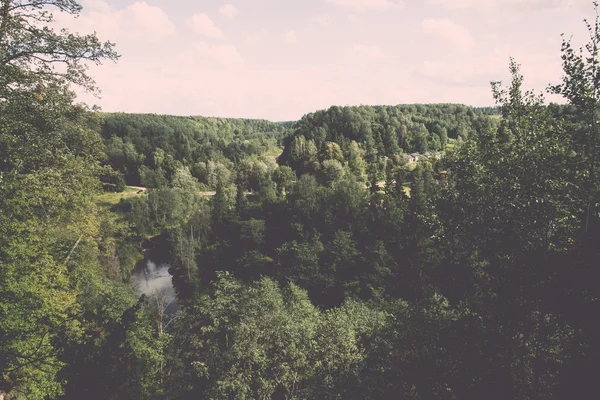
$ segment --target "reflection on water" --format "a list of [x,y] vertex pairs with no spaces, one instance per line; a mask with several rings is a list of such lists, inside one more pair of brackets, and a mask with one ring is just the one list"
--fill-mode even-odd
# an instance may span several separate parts
[[170,267],[169,263],[156,261],[149,257],[142,261],[133,274],[138,289],[141,293],[153,298],[166,308],[166,314],[172,314],[177,310],[176,295],[172,283],[172,278],[168,271]]
[[166,263],[158,263],[151,259],[145,259],[141,267],[136,269],[133,274],[135,278],[141,293],[148,295],[150,295],[157,291],[162,291],[163,289],[172,288],[171,281],[171,276],[168,272],[170,265]]

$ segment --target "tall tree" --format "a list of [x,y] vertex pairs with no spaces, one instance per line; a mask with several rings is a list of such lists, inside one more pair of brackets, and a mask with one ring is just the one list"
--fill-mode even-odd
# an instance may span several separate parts
[[562,83],[548,87],[551,93],[559,94],[566,98],[568,102],[577,108],[585,119],[587,127],[583,137],[576,143],[578,155],[584,159],[587,165],[587,177],[584,182],[588,196],[582,230],[587,231],[592,220],[597,220],[598,207],[600,192],[600,188],[597,184],[598,168],[598,155],[600,144],[600,131],[599,127],[600,109],[600,22],[598,14],[598,1],[593,1],[596,17],[592,24],[584,19],[590,38],[589,42],[577,50],[570,41],[563,38],[561,50],[563,63],[563,72]]
[[563,39],[562,48],[563,72],[562,83],[548,87],[550,92],[562,95],[572,107],[576,119],[566,122],[573,133],[573,153],[579,161],[577,168],[573,168],[572,188],[579,189],[578,197],[573,196],[580,204],[579,234],[573,238],[577,246],[569,256],[569,262],[574,266],[562,275],[571,283],[565,288],[562,302],[572,306],[563,308],[561,317],[570,323],[576,333],[576,339],[571,342],[571,361],[563,367],[558,395],[585,398],[595,385],[592,365],[597,365],[600,359],[600,323],[590,316],[598,313],[598,299],[600,295],[597,285],[589,283],[598,281],[599,274],[597,264],[599,255],[598,242],[600,235],[600,186],[597,181],[600,174],[600,120],[600,20],[598,12],[599,3],[594,0],[595,19],[591,22],[584,19],[589,36],[589,41],[577,50],[570,40]]
[[[464,398],[532,398],[536,395],[551,399],[559,368],[569,359],[564,347],[572,341],[566,333],[570,329],[564,319],[556,318],[558,310],[554,300],[556,286],[565,266],[551,261],[573,250],[574,231],[578,224],[579,206],[574,200],[581,196],[571,179],[571,172],[575,166],[570,155],[570,138],[550,116],[541,96],[522,90],[523,79],[515,62],[511,61],[512,82],[508,89],[494,83],[493,90],[495,99],[502,108],[503,117],[499,131],[484,132],[474,142],[469,141],[446,161],[452,178],[437,211],[441,222],[437,245],[445,257],[438,269],[437,284],[451,300],[480,320],[475,325],[467,318],[462,328],[477,335],[474,346],[463,354],[472,373],[478,376],[479,384],[470,378]],[[495,382],[503,382],[499,387]]]
[[0,397],[16,392],[32,399],[54,397],[61,393],[62,383],[55,377],[63,365],[58,358],[61,346],[82,333],[76,317],[81,313],[81,299],[97,277],[98,265],[93,256],[86,256],[84,249],[93,249],[98,220],[90,197],[98,183],[95,175],[102,155],[98,135],[86,128],[86,110],[73,104],[74,96],[67,87],[70,83],[95,92],[94,82],[86,72],[85,61],[117,60],[112,43],[100,43],[94,35],[80,36],[64,30],[57,32],[52,28],[53,10],[76,16],[82,8],[73,0],[1,0],[0,5]]

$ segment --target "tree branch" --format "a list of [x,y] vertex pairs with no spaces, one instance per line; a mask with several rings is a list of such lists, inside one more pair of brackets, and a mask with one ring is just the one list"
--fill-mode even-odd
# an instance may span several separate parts
[[73,253],[79,244],[82,238],[82,236],[80,236],[76,242],[68,255],[63,263],[63,265],[66,265]]

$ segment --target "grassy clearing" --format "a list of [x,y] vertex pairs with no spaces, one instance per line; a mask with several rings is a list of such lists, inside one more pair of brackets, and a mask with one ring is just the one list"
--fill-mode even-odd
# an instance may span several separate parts
[[275,148],[263,154],[267,159],[275,165],[277,165],[277,159],[283,152],[284,151],[280,148]]
[[268,157],[277,157],[283,153],[283,149],[278,147],[275,147],[268,150],[264,155]]
[[138,189],[127,187],[124,192],[116,193],[104,193],[96,197],[95,201],[97,205],[104,207],[108,207],[109,208],[119,203],[121,199],[127,199],[138,196],[143,195],[141,194],[137,195]]

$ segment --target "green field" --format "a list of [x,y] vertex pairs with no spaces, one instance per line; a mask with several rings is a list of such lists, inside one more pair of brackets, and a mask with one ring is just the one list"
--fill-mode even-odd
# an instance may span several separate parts
[[111,207],[119,203],[121,199],[127,199],[138,196],[141,196],[142,194],[138,195],[137,193],[139,189],[132,188],[128,186],[123,192],[117,193],[104,193],[96,197],[95,201],[97,205],[104,207]]

